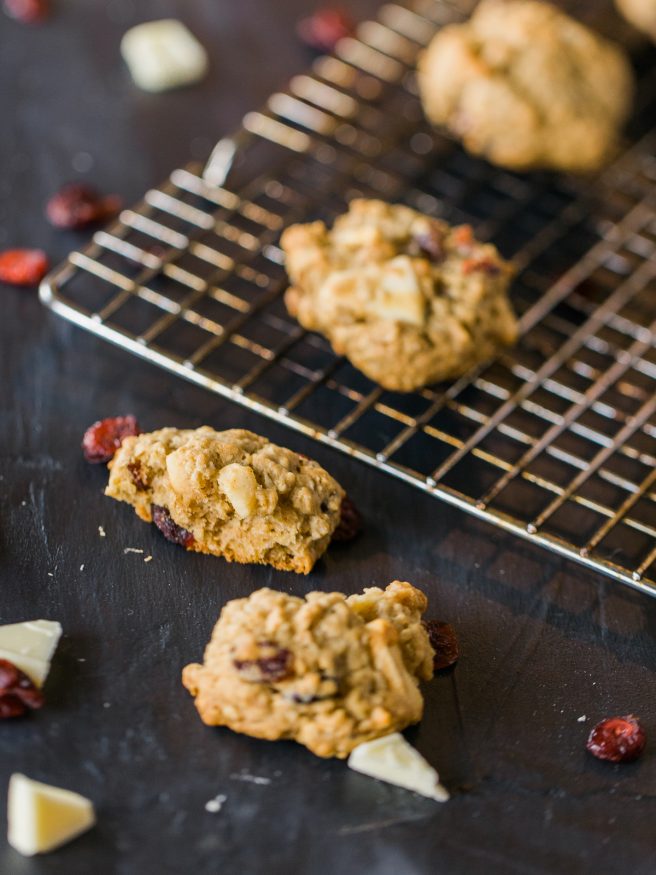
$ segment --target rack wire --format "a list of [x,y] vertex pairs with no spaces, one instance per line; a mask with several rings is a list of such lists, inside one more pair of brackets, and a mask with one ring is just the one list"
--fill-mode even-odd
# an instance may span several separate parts
[[[206,168],[196,163],[174,171],[167,180],[53,272],[42,284],[41,299],[58,314],[155,364],[345,452],[492,523],[652,595],[656,595],[656,321],[656,213],[653,205],[656,176],[656,58],[652,49],[635,54],[640,88],[624,151],[598,177],[581,180],[546,174],[517,175],[475,159],[424,122],[413,73],[418,53],[442,25],[465,18],[473,3],[439,0],[410,0],[383,6],[378,17],[338,44],[335,55],[319,58],[309,73],[295,77],[286,92],[274,94],[261,111],[249,113],[236,135],[222,140]],[[516,347],[452,383],[399,395],[379,388],[333,352],[322,337],[304,332],[287,314],[281,297],[287,285],[278,237],[293,220],[332,219],[356,196],[400,201],[453,223],[470,222],[479,237],[493,241],[519,268],[511,298],[520,316],[521,338]],[[599,17],[601,4],[593,0],[569,4],[583,18]]]

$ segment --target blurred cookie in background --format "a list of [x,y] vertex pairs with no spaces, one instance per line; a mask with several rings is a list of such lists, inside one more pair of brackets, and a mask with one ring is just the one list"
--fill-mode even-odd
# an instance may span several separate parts
[[625,19],[636,28],[646,34],[656,43],[656,0],[615,0],[616,6]]
[[[418,74],[421,97],[427,117],[436,124],[446,126],[471,153],[485,157],[493,164],[521,171],[540,168],[577,172],[596,171],[613,155],[622,126],[631,110],[634,87],[633,73],[624,51],[546,2],[531,0],[483,0],[469,21],[441,29],[420,58]],[[627,0],[637,6],[640,0]]]

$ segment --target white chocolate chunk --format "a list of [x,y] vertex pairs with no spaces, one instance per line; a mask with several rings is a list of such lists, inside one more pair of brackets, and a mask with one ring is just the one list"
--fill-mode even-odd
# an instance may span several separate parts
[[254,513],[257,507],[257,481],[252,468],[238,463],[232,463],[222,468],[218,476],[219,487],[225,495],[239,517],[244,518]]
[[166,456],[166,468],[172,488],[179,494],[183,495],[190,490],[191,486],[189,475],[183,457],[178,451],[174,451]]
[[381,270],[380,281],[375,299],[371,302],[370,309],[374,314],[383,318],[396,320],[421,326],[425,320],[425,314],[426,302],[411,260],[405,256],[398,256],[385,264]]
[[76,793],[35,781],[18,772],[10,777],[8,797],[8,841],[13,848],[25,856],[48,852],[66,843],[92,827],[96,821],[93,805],[90,800]]
[[8,660],[27,675],[37,687],[43,686],[49,671],[52,658],[62,633],[60,622],[43,620],[25,622],[0,626],[0,658]]
[[420,754],[405,739],[400,733],[394,733],[357,746],[351,753],[348,760],[348,766],[358,772],[404,788],[441,802],[447,801],[450,797],[447,791],[439,782],[439,775]]
[[124,36],[121,43],[121,52],[136,85],[148,92],[161,92],[198,81],[207,73],[208,61],[206,51],[189,30],[180,22],[175,19],[164,19],[157,21],[150,21],[130,29]]

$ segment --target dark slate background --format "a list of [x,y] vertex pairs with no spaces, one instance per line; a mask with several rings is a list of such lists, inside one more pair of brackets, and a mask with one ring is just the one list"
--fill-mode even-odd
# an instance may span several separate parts
[[[653,741],[641,762],[624,767],[598,763],[584,752],[590,724],[611,713],[638,712],[655,735],[656,602],[481,524],[411,488],[172,377],[66,324],[39,306],[35,292],[0,286],[0,622],[44,617],[61,620],[65,631],[46,689],[49,706],[31,718],[0,725],[0,818],[4,823],[5,787],[13,770],[81,792],[95,800],[99,821],[95,830],[49,857],[24,860],[0,839],[1,875],[148,875],[156,873],[432,875],[436,873],[653,873],[656,869],[656,755]],[[310,60],[294,36],[294,22],[315,3],[291,0],[58,0],[53,19],[41,27],[25,27],[0,15],[0,246],[43,246],[56,262],[86,236],[53,230],[43,218],[44,200],[64,182],[81,178],[132,201],[191,156],[202,157],[216,140]],[[454,799],[444,806],[352,773],[339,761],[322,761],[292,743],[267,743],[203,726],[179,680],[181,666],[199,658],[223,602],[268,584],[300,595],[315,588],[350,591],[407,578],[429,593],[432,615],[456,624],[463,654],[455,674],[428,685],[425,720],[407,736],[442,773]],[[106,472],[83,462],[78,445],[85,426],[101,416],[135,412],[147,429],[166,425],[252,428],[319,459],[344,483],[367,517],[367,531],[355,545],[331,550],[309,579],[183,553],[120,505],[101,496]],[[119,40],[129,25],[167,15],[181,18],[201,37],[211,54],[212,71],[204,84],[157,97],[136,91],[119,56]],[[228,796],[220,814],[206,813],[205,802],[220,793]],[[373,13],[375,0],[351,0],[358,17]],[[125,547],[138,547],[155,558],[148,564]]]

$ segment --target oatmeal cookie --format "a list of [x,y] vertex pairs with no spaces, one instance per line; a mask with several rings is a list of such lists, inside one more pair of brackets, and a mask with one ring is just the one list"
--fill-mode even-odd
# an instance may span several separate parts
[[425,595],[408,583],[395,581],[384,590],[370,587],[361,595],[347,597],[339,593],[310,592],[304,599],[269,589],[260,589],[244,599],[230,601],[223,609],[205,652],[204,663],[187,665],[183,672],[183,684],[195,698],[196,708],[205,724],[226,727],[261,739],[294,739],[319,756],[344,758],[360,743],[397,731],[420,720],[424,705],[418,682],[433,677],[433,651],[420,617],[428,605]]
[[279,569],[308,573],[327,547],[340,520],[340,509],[344,490],[319,464],[248,431],[236,429],[218,432],[208,426],[194,430],[169,428],[125,438],[111,463],[107,495],[132,505],[143,520],[155,522],[168,539],[195,551],[213,554],[237,562],[269,564]]
[[622,49],[598,35],[548,3],[531,0],[482,0],[469,21],[441,28],[419,60],[419,87],[426,115],[432,122],[446,126],[472,153],[486,157],[491,163],[518,170],[542,167],[574,172],[593,171],[602,166],[616,148],[619,130],[630,112],[634,87],[630,64]]
[[617,8],[629,23],[649,36],[656,43],[656,0],[615,0]]
[[427,217],[408,207],[375,200],[355,200],[329,231],[323,222],[292,226],[285,231],[281,241],[291,285],[285,296],[286,308],[305,328],[325,334],[337,354],[344,354],[354,365],[387,390],[409,391],[430,383],[460,376],[475,364],[492,357],[499,348],[513,343],[518,329],[506,293],[512,271],[493,246],[476,242],[469,226],[449,227],[445,222]]

